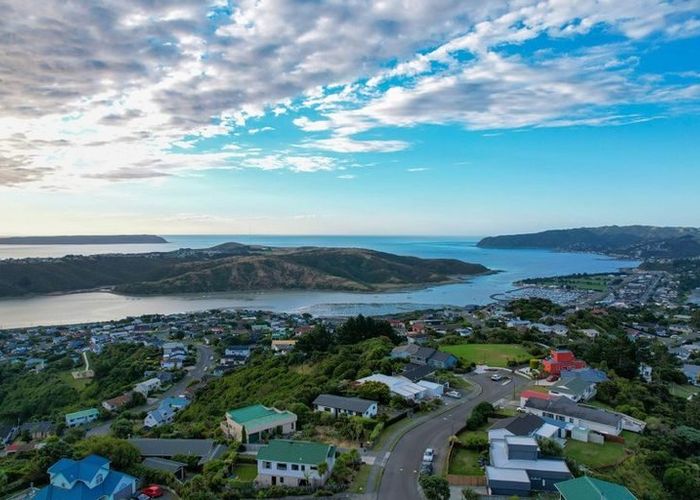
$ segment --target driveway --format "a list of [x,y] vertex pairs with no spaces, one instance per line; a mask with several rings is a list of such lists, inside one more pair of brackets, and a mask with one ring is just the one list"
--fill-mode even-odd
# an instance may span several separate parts
[[448,439],[463,427],[472,409],[482,401],[495,402],[501,399],[509,399],[530,381],[516,376],[508,383],[490,381],[490,374],[471,374],[466,377],[482,386],[482,391],[480,395],[420,424],[401,437],[391,453],[384,467],[377,498],[393,500],[421,500],[417,487],[418,471],[424,450],[430,448],[436,449],[435,474],[440,475],[444,464],[448,447]]
[[[195,365],[189,370],[183,378],[161,394],[151,402],[139,407],[132,408],[130,411],[136,413],[143,411],[148,411],[157,408],[162,400],[169,397],[174,397],[182,394],[189,384],[194,380],[200,380],[213,364],[213,350],[210,346],[202,345],[197,345],[196,348],[198,352],[197,361]],[[111,425],[114,419],[101,422],[101,423],[87,431],[87,436],[97,436],[109,434]]]

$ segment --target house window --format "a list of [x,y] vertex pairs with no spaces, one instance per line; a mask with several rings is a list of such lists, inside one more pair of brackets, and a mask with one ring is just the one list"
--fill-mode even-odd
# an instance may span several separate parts
[[317,466],[310,466],[310,470],[314,471],[317,470]]
[[266,469],[270,469],[271,467],[271,462],[267,461],[263,462],[263,468]]
[[299,465],[297,464],[292,464],[291,466],[291,470],[296,471],[300,470],[299,469]]
[[301,471],[305,471],[306,470],[306,466],[302,464],[301,467]]
[[277,470],[287,470],[287,464],[285,463],[277,463]]
[[574,419],[571,417],[569,417],[569,422],[572,423],[574,422]]
[[284,484],[284,477],[282,476],[280,476],[279,480],[280,484]]

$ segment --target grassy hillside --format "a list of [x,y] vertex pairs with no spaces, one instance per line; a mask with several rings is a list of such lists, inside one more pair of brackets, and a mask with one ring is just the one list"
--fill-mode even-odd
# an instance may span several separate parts
[[553,230],[536,233],[488,237],[481,240],[477,245],[486,248],[538,248],[565,251],[576,251],[609,253],[641,258],[680,258],[700,255],[700,228],[638,226],[604,226],[606,227]]
[[14,296],[72,291],[108,287],[122,293],[141,294],[156,294],[276,289],[324,289],[358,291],[378,290],[386,287],[445,282],[456,276],[467,276],[489,272],[484,266],[446,259],[419,259],[360,249],[322,248],[277,249],[235,244],[227,244],[204,250],[179,250],[175,252],[120,255],[70,256],[58,259],[0,260],[0,296]]

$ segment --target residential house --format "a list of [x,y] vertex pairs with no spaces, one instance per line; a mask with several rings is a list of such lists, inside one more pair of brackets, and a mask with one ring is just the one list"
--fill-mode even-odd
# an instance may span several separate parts
[[549,357],[545,358],[542,362],[545,371],[553,375],[560,375],[562,370],[585,368],[586,364],[584,361],[576,359],[574,355],[570,350],[562,349],[552,349]]
[[382,374],[375,374],[362,378],[356,381],[359,385],[368,382],[378,382],[387,386],[392,394],[408,400],[419,401],[428,398],[428,389],[412,382],[407,378],[400,376],[389,376]]
[[601,383],[609,380],[609,379],[604,371],[598,369],[587,367],[588,368],[568,369],[562,369],[560,373],[560,377],[562,380],[575,377],[582,379],[588,382],[596,383]]
[[85,500],[107,500],[128,499],[135,494],[137,479],[129,475],[111,469],[109,459],[96,455],[90,455],[80,460],[62,458],[48,469],[50,484],[38,491],[32,498],[38,500],[80,499]]
[[648,383],[652,382],[653,367],[645,363],[640,363],[638,369],[639,374],[641,379]]
[[187,356],[187,350],[185,344],[178,342],[169,342],[163,344],[163,356],[161,362],[161,367],[167,369],[181,369]]
[[134,387],[134,391],[141,393],[145,398],[152,392],[161,389],[161,382],[159,378],[155,377],[139,383]]
[[687,378],[689,384],[700,386],[700,365],[688,364],[684,364],[681,369],[684,374]]
[[[261,486],[288,486],[292,487],[305,486],[319,487],[323,485],[331,474],[335,464],[335,455],[336,451],[334,446],[315,442],[286,440],[273,440],[258,451],[257,457],[258,473],[256,481]],[[319,470],[320,464],[325,464],[325,470]]]
[[583,427],[605,435],[619,436],[623,429],[623,420],[620,415],[599,409],[579,405],[565,397],[558,397],[550,400],[545,400],[533,398],[529,398],[524,405],[526,412],[546,418],[568,423],[570,428],[577,427]]
[[417,382],[418,387],[419,385],[427,390],[426,396],[429,398],[442,398],[444,391],[444,385],[425,380],[421,380]]
[[144,420],[144,426],[150,428],[158,427],[165,424],[172,422],[176,413],[189,405],[190,401],[186,398],[182,397],[170,397],[163,400],[160,404],[157,409],[148,412]]
[[413,364],[430,366],[437,369],[447,369],[454,368],[459,360],[453,355],[432,348],[424,347],[414,344],[407,344],[395,347],[392,351],[390,355],[392,359],[407,359]]
[[377,416],[378,408],[377,402],[359,398],[338,396],[329,394],[320,394],[313,402],[314,410],[320,412],[327,412],[334,416],[343,415],[371,418]]
[[637,500],[637,497],[630,492],[627,488],[621,485],[586,476],[578,478],[560,482],[555,485],[556,490],[559,492],[561,500]]
[[222,365],[231,366],[240,366],[245,364],[249,359],[251,355],[251,348],[248,346],[233,346],[225,349],[225,353],[220,362]]
[[271,347],[272,351],[276,354],[286,354],[292,351],[296,344],[297,340],[271,340]]
[[55,426],[53,422],[49,421],[40,421],[36,422],[27,422],[22,424],[19,429],[20,433],[28,432],[33,440],[41,440],[55,434]]
[[65,420],[67,427],[74,427],[86,424],[94,421],[98,419],[100,415],[99,411],[95,408],[85,409],[81,411],[65,414]]
[[185,481],[186,468],[187,464],[180,462],[158,457],[146,457],[141,464],[141,465],[147,468],[165,472],[172,474],[181,481]]
[[130,391],[126,393],[111,399],[106,400],[102,402],[102,407],[106,410],[110,412],[116,412],[128,406],[133,400],[133,392]]
[[568,398],[575,402],[587,401],[596,395],[596,384],[582,379],[576,376],[572,378],[561,379],[549,388],[549,394],[555,397],[563,396]]
[[296,430],[297,415],[291,412],[256,404],[251,406],[231,410],[226,413],[225,419],[221,424],[221,428],[225,435],[242,443],[258,443],[263,441],[268,437],[276,435],[289,435]]
[[529,496],[531,491],[555,491],[555,483],[573,478],[563,458],[542,456],[536,439],[532,437],[516,436],[506,436],[501,439],[493,439],[490,443],[489,453],[490,465],[486,467],[486,475],[489,494],[494,495],[510,495]]
[[563,432],[558,427],[544,421],[544,419],[532,414],[527,414],[498,420],[488,431],[489,443],[495,439],[503,439],[507,436],[522,436],[553,439],[565,437],[565,431]]
[[227,445],[219,444],[211,439],[164,439],[142,438],[134,438],[127,441],[138,449],[141,457],[146,458],[154,457],[170,459],[176,456],[190,456],[199,458],[198,465],[203,465],[209,461],[221,458],[228,450]]

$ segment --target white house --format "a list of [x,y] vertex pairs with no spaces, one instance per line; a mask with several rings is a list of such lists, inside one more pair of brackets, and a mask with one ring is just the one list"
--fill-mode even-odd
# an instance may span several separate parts
[[574,427],[584,427],[602,434],[619,436],[623,429],[623,419],[620,415],[595,408],[578,405],[566,397],[559,397],[549,400],[530,398],[525,402],[524,408],[526,412],[542,417],[556,420],[570,424]]
[[[335,464],[335,446],[315,442],[286,440],[272,440],[258,451],[257,458],[258,474],[255,482],[262,486],[322,486],[331,474]],[[324,470],[319,470],[320,465],[325,463]]]
[[441,398],[444,392],[444,387],[442,384],[434,383],[429,381],[421,380],[417,382],[417,386],[418,385],[425,388],[428,391],[427,396],[433,398]]
[[157,378],[152,378],[145,381],[139,383],[134,387],[134,391],[140,393],[146,397],[152,392],[161,388],[161,380]]
[[429,390],[425,387],[414,383],[402,376],[389,376],[381,374],[374,374],[357,380],[357,383],[362,384],[368,382],[378,382],[387,386],[392,394],[409,400],[418,401],[429,397]]
[[345,397],[327,394],[320,394],[313,402],[314,410],[320,412],[327,412],[334,416],[342,415],[355,416],[359,416],[367,418],[371,418],[377,415],[378,409],[377,402],[359,398]]

